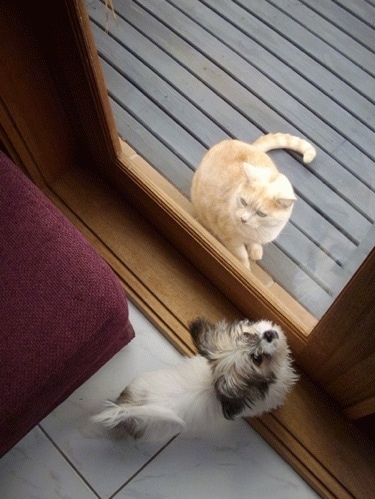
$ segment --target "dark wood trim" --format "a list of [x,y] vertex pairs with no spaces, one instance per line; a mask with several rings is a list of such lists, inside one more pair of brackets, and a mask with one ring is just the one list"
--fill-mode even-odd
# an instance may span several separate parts
[[55,178],[71,164],[73,155],[73,146],[74,142],[63,106],[45,60],[41,57],[39,48],[36,42],[32,25],[23,14],[23,10],[18,8],[17,2],[1,2],[0,29],[2,68],[0,75],[0,113],[4,136],[3,142],[20,163],[25,164],[36,182],[40,185]]
[[351,279],[329,310],[314,328],[304,349],[299,356],[299,361],[306,371],[330,393],[345,409],[348,416],[354,419],[375,413],[375,333],[374,329],[375,321],[374,293],[375,287],[375,249],[373,249],[355,274],[355,278]]

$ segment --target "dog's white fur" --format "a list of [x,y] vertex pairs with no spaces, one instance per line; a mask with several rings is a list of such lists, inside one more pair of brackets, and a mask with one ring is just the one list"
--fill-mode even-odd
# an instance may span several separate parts
[[190,324],[190,331],[199,354],[191,358],[186,358],[174,367],[147,372],[135,378],[123,391],[115,402],[108,401],[104,410],[92,419],[109,428],[121,428],[134,437],[149,441],[158,441],[170,438],[186,430],[193,431],[209,428],[224,417],[228,419],[256,416],[280,406],[298,377],[292,367],[290,355],[285,336],[280,327],[268,321],[251,322],[247,320],[239,321],[229,324],[223,321],[215,325],[204,319],[197,319]]

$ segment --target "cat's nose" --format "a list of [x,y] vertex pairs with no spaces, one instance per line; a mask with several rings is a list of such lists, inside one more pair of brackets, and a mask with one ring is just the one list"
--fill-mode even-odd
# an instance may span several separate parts
[[263,333],[263,339],[270,343],[275,339],[277,339],[279,336],[277,332],[278,331],[272,330],[268,330]]

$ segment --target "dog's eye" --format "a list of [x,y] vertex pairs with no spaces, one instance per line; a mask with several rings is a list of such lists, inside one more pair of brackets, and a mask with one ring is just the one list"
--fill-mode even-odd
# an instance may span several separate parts
[[254,334],[247,332],[243,332],[243,338],[245,342],[249,345],[252,345],[254,342]]
[[260,366],[262,364],[263,360],[263,359],[262,355],[257,355],[253,354],[252,357],[252,359],[255,365]]
[[243,206],[246,207],[248,203],[246,201],[243,197],[240,197],[240,201]]

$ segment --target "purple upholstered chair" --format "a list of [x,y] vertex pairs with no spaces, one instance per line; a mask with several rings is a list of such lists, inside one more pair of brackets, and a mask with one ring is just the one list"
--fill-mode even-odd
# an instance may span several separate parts
[[0,151],[0,456],[6,452],[34,426],[133,338],[134,333],[128,318],[128,307],[124,292],[113,272],[78,231],[28,178]]

